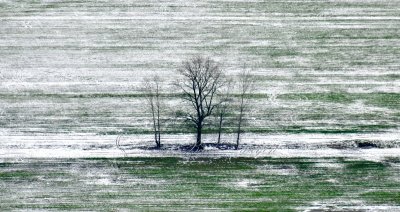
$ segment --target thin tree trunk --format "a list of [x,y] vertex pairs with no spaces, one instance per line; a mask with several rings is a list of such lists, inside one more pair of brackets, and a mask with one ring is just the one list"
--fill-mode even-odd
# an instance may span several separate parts
[[154,141],[156,145],[157,148],[160,148],[161,144],[161,135],[160,137],[161,132],[160,113],[161,113],[160,96],[160,92],[161,86],[159,85],[160,81],[160,78],[156,75],[155,75],[151,78],[146,79],[143,83],[144,87],[143,91],[147,94],[146,96],[146,100],[152,116],[152,120],[153,124],[152,128],[154,135]]
[[[157,129],[156,121],[155,112],[154,104],[155,103],[151,102],[151,107],[153,122],[153,126],[155,141],[157,148],[159,145],[159,143]],[[153,101],[152,99],[151,101]]]
[[244,95],[241,95],[240,113],[239,116],[238,125],[237,136],[236,145],[235,149],[237,150],[238,149],[240,140],[241,128],[242,119],[244,107]]
[[238,128],[237,135],[236,145],[235,149],[237,150],[239,146],[240,139],[241,129],[241,124],[242,120],[241,122],[241,116],[238,124]]
[[223,115],[223,113],[220,113],[219,122],[218,137],[217,145],[218,144],[220,144],[222,129]]
[[160,116],[160,107],[159,92],[158,83],[157,85],[157,94],[156,98],[157,108],[157,133],[158,131],[157,147],[160,148],[161,146],[161,133]]

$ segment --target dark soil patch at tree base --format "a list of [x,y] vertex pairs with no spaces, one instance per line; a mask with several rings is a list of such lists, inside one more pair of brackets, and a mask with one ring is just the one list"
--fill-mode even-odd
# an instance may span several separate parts
[[187,145],[181,146],[180,145],[179,150],[186,152],[200,152],[204,150],[204,148],[203,144],[198,146],[194,145]]
[[[152,146],[143,146],[135,147],[135,148],[143,150],[148,150],[163,151],[168,150],[173,151],[192,152],[199,152],[203,151],[207,148],[215,148],[221,150],[235,150],[236,145],[227,143],[219,143],[221,144],[213,143],[204,143],[199,146],[193,145],[195,144],[183,145],[167,145],[161,144],[161,146],[160,147]],[[247,146],[249,145],[244,145]],[[239,148],[240,150],[240,145]]]
[[369,142],[356,142],[358,148],[368,149],[371,148],[379,148],[377,144]]
[[334,149],[357,149],[357,148],[361,149],[380,148],[398,148],[400,145],[399,141],[384,141],[366,140],[345,140],[347,141],[333,142],[327,145],[327,147]]
[[203,150],[207,148],[215,148],[221,150],[234,150],[236,149],[236,145],[232,144],[224,143],[216,144],[218,143],[204,143],[199,146],[191,145],[185,145],[180,147],[180,151],[198,152]]
[[239,145],[238,149],[236,149],[236,145],[233,143],[202,143],[199,147],[194,144],[161,144],[160,148],[153,145],[149,146],[145,145],[139,146],[132,146],[129,148],[125,148],[125,150],[131,149],[135,149],[155,151],[166,151],[189,152],[201,152],[211,150],[221,151],[230,150],[256,150],[261,149],[265,150],[286,149],[295,149],[314,150],[330,148],[331,149],[338,149],[342,150],[351,149],[355,150],[358,149],[368,149],[377,148],[381,149],[386,148],[400,148],[400,143],[397,141],[385,141],[363,140],[348,140],[344,141],[336,142],[317,144],[304,144],[296,143],[274,144],[268,144],[268,142],[265,144],[248,144],[244,143]]

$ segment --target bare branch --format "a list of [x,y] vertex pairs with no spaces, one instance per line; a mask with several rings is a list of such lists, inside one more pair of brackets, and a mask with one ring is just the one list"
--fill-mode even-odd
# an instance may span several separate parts
[[158,149],[161,145],[161,117],[160,119],[161,113],[161,100],[162,102],[161,95],[161,78],[157,75],[153,75],[153,76],[149,78],[145,78],[143,82],[143,92],[145,93],[145,97],[146,101],[151,113],[152,117],[154,137],[154,140]]
[[196,146],[200,146],[201,142],[201,130],[204,124],[206,117],[210,116],[219,103],[215,101],[215,96],[222,84],[221,79],[223,76],[222,72],[218,64],[209,58],[205,58],[200,56],[196,56],[184,62],[178,71],[182,77],[181,81],[177,83],[178,87],[183,93],[183,100],[189,102],[193,110],[189,115],[190,119],[194,123],[197,130],[197,139]]
[[240,140],[240,136],[242,132],[242,126],[243,118],[245,111],[245,110],[248,106],[248,102],[246,96],[252,92],[253,92],[254,88],[255,80],[254,76],[251,74],[250,70],[247,70],[245,66],[244,66],[242,70],[238,76],[239,90],[239,114],[238,121],[237,134],[236,145],[236,149],[238,149]]

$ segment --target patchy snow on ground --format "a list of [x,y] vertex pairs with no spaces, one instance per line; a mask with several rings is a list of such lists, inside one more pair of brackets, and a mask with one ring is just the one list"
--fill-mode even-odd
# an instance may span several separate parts
[[361,200],[341,199],[331,199],[329,200],[312,202],[310,206],[297,208],[297,209],[305,212],[326,211],[373,211],[380,212],[395,211],[399,211],[400,207],[399,206],[387,205],[371,205]]
[[[367,142],[377,140],[384,142],[394,143],[399,142],[400,133],[392,132],[393,133],[349,134],[335,134],[331,135],[323,134],[245,134],[242,139],[239,150],[222,150],[212,147],[206,147],[202,152],[189,152],[180,150],[178,146],[194,144],[194,136],[189,134],[183,135],[165,135],[162,139],[163,148],[160,150],[151,150],[154,144],[152,135],[136,135],[122,136],[118,148],[116,144],[116,136],[104,135],[105,136],[93,135],[67,135],[45,136],[0,136],[0,158],[73,158],[106,157],[110,158],[117,157],[161,157],[165,156],[188,157],[299,157],[312,157],[316,158],[329,157],[338,157],[361,158],[369,160],[379,160],[389,157],[400,157],[400,147],[390,148],[359,148],[349,145],[337,146],[339,142],[356,140],[359,142],[363,141]],[[215,141],[215,135],[206,135],[203,142],[211,142]]]
[[277,165],[271,165],[267,164],[262,166],[257,167],[257,169],[256,173],[266,173],[274,175],[280,175],[284,176],[291,175],[297,175],[298,173],[298,169],[293,165],[287,165],[287,164],[279,166]]

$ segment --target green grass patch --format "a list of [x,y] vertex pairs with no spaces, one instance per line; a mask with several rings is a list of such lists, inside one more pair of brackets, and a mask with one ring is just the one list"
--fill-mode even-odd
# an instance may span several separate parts
[[19,171],[14,171],[0,172],[0,178],[5,179],[24,178],[29,178],[38,174],[35,173],[30,171],[21,170],[17,170]]
[[0,168],[3,168],[12,166],[12,163],[8,163],[6,162],[4,163],[0,163]]
[[357,100],[361,100],[365,102],[365,104],[373,106],[386,107],[393,109],[400,109],[400,94],[396,93],[342,93],[329,92],[325,93],[292,93],[282,94],[277,97],[282,100],[299,101],[312,101],[327,102],[347,104],[351,103]]
[[366,161],[349,161],[347,162],[346,163],[346,169],[347,169],[351,171],[368,171],[369,169],[380,170],[382,171],[386,169],[386,165],[380,162]]
[[[398,191],[392,189],[399,187],[400,183],[393,180],[399,175],[398,170],[385,162],[378,162],[359,160],[354,161],[343,158],[231,158],[227,157],[215,158],[201,157],[201,153],[193,153],[196,157],[181,158],[171,157],[86,158],[82,159],[69,159],[65,162],[61,159],[41,159],[10,164],[10,168],[18,167],[20,171],[8,172],[3,172],[0,181],[6,182],[5,186],[2,191],[14,194],[2,196],[2,202],[8,207],[2,208],[7,210],[20,209],[49,209],[72,210],[89,210],[95,208],[101,208],[105,210],[120,210],[124,209],[137,210],[170,210],[212,208],[218,210],[247,210],[290,211],[300,207],[306,207],[316,201],[321,201],[345,197],[350,200],[366,199],[373,204],[398,204]],[[20,180],[30,175],[32,167],[42,176],[35,183],[32,192],[22,192],[33,182]],[[12,181],[3,177],[12,177]],[[20,197],[17,199],[9,197]]]
[[375,201],[373,202],[385,204],[386,203],[396,204],[400,204],[400,191],[396,190],[398,191],[376,191],[364,193],[359,196],[363,197],[365,199]]
[[277,97],[280,99],[286,100],[301,101],[317,101],[326,102],[345,103],[349,103],[355,100],[348,94],[346,93],[335,93],[331,92],[329,93],[294,93],[282,94]]
[[367,94],[368,96],[366,99],[366,104],[371,105],[382,107],[386,107],[388,108],[400,110],[400,93],[373,93],[371,94]]

